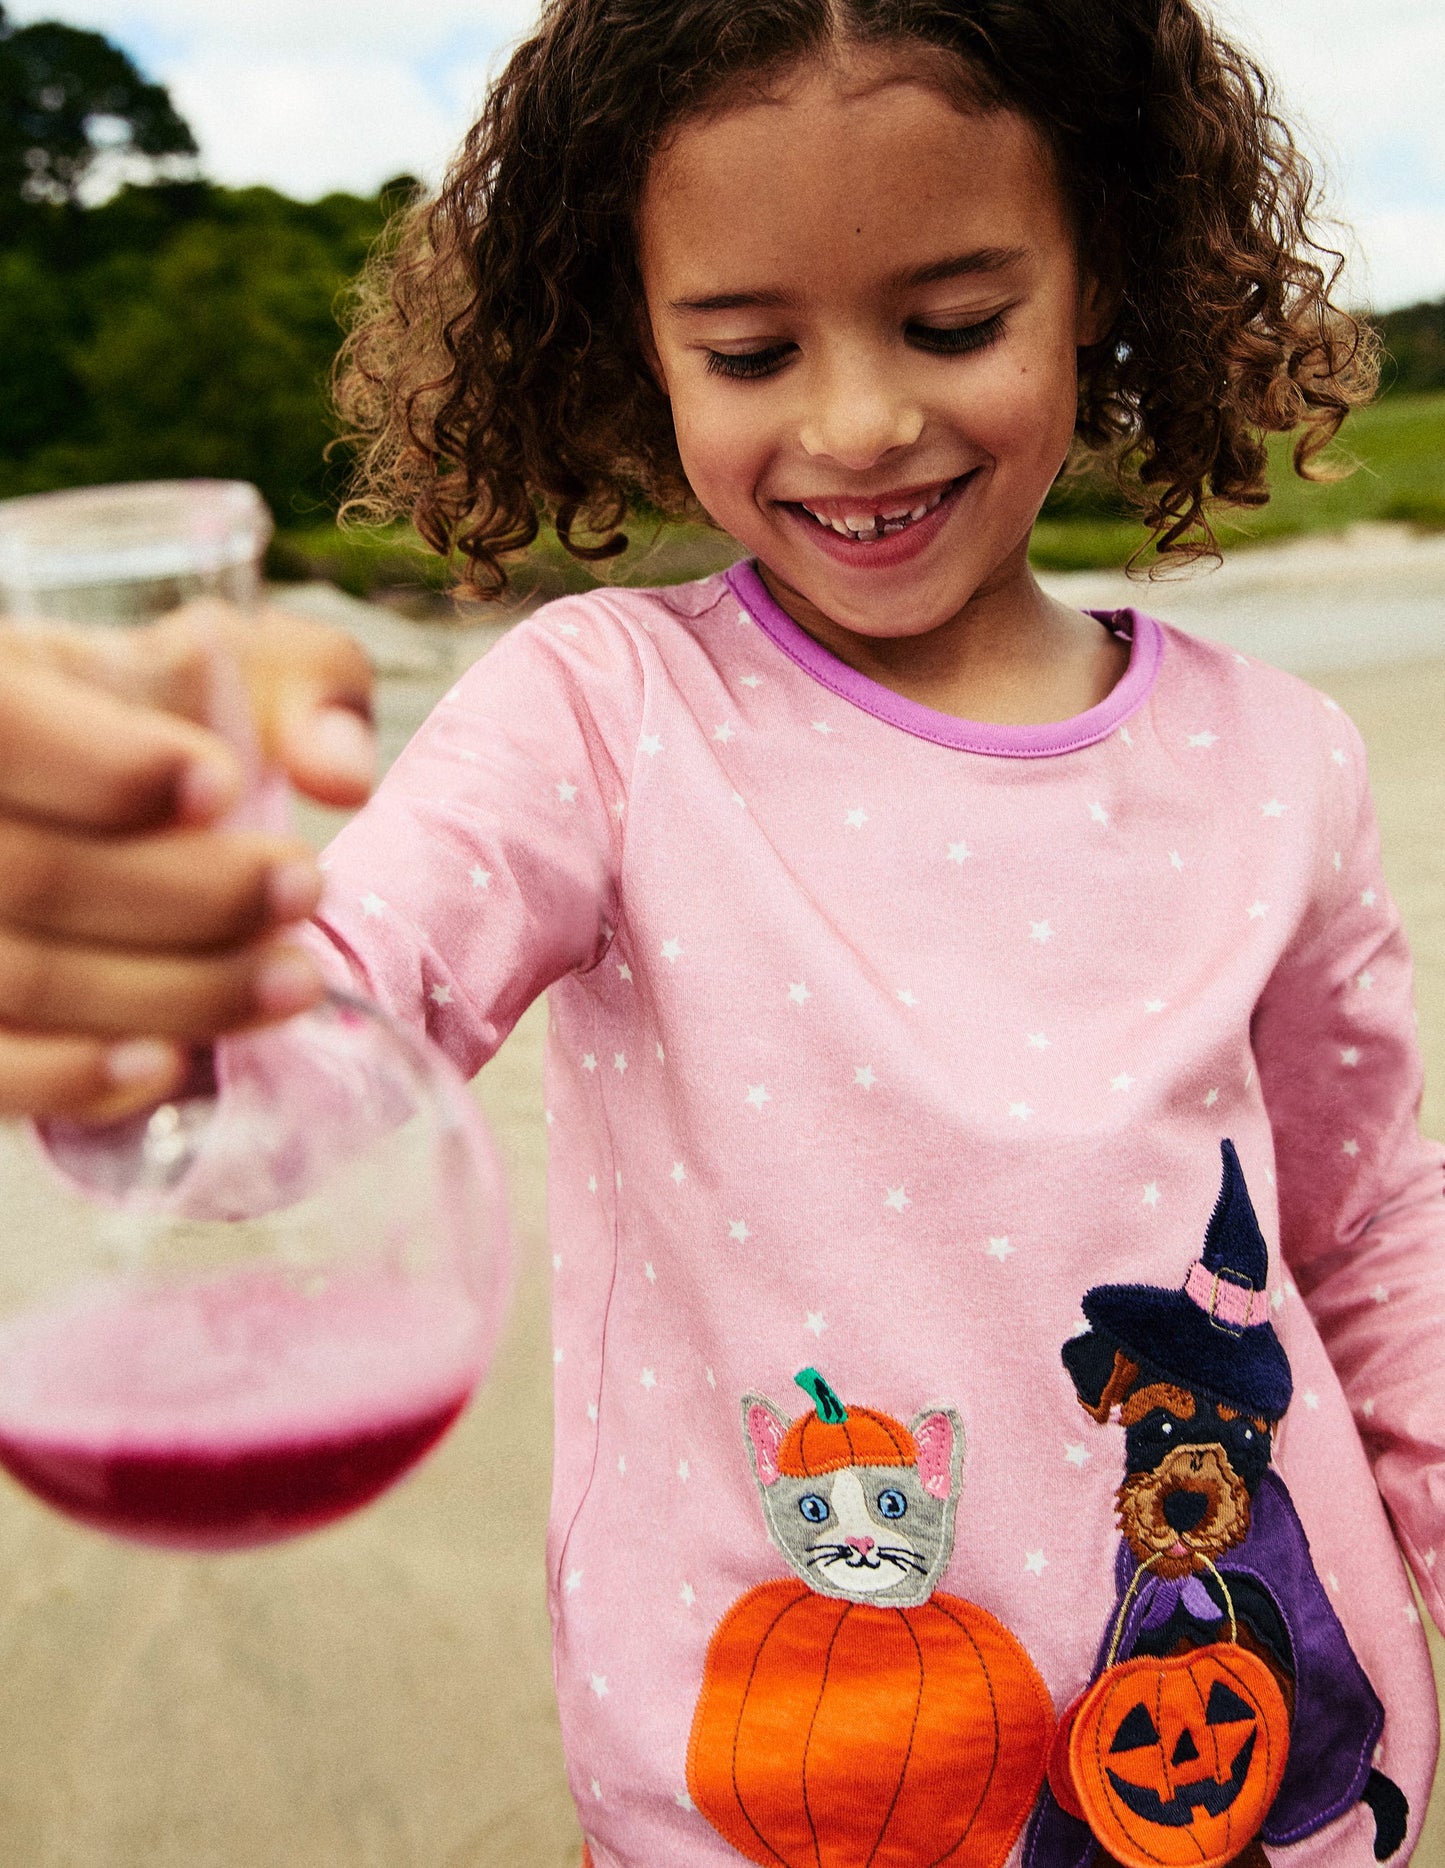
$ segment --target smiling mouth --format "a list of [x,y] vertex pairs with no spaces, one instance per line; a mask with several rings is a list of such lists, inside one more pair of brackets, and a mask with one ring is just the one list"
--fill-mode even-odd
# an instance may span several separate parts
[[[856,508],[838,516],[817,510],[805,501],[786,501],[781,503],[806,516],[818,526],[854,543],[869,544],[900,534],[929,515],[970,476],[965,474],[938,485],[932,491],[905,504],[894,499],[876,505],[860,500]],[[829,500],[829,505],[845,505],[845,501]]]

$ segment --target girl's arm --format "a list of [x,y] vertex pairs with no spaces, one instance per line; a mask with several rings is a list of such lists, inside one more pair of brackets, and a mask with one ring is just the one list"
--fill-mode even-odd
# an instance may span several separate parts
[[1436,1548],[1445,1550],[1445,1150],[1420,1136],[1417,1125],[1423,1079],[1413,1002],[1411,962],[1398,911],[1383,882],[1376,821],[1359,734],[1345,721],[1344,755],[1352,767],[1351,802],[1321,863],[1326,879],[1310,916],[1267,987],[1253,1021],[1254,1050],[1275,1135],[1282,1250],[1336,1368],[1398,1535],[1438,1624],[1445,1625],[1445,1603],[1435,1573]]

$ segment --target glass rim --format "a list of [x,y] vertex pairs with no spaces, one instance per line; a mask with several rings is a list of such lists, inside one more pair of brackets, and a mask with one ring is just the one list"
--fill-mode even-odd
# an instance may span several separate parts
[[117,580],[140,580],[213,574],[259,559],[275,529],[271,515],[257,488],[245,481],[198,478],[109,484],[30,494],[0,501],[0,587],[22,594]]

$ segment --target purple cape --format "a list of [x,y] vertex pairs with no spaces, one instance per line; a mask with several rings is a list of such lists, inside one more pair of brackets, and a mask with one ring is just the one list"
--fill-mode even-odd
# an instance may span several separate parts
[[[1383,1725],[1383,1709],[1352,1649],[1314,1568],[1305,1534],[1282,1480],[1272,1471],[1266,1473],[1253,1498],[1249,1534],[1218,1561],[1221,1573],[1250,1578],[1270,1595],[1289,1634],[1294,1668],[1295,1700],[1288,1761],[1280,1789],[1260,1833],[1264,1841],[1281,1845],[1301,1840],[1341,1815],[1359,1800]],[[1096,1846],[1089,1828],[1060,1809],[1046,1782],[1030,1822],[1024,1853],[1025,1868],[1084,1868]],[[1203,1591],[1189,1581],[1177,1585],[1146,1576],[1128,1613],[1117,1658],[1129,1659],[1141,1634],[1166,1620],[1182,1594],[1190,1611],[1202,1606]],[[1116,1565],[1116,1613],[1138,1566],[1126,1544],[1121,1544]],[[1115,1617],[1111,1615],[1092,1677],[1102,1672]],[[1228,1619],[1220,1617],[1221,1639],[1228,1639]]]

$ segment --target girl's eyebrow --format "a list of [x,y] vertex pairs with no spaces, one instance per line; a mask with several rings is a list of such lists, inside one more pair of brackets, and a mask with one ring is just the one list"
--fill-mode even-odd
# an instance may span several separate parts
[[[889,282],[893,289],[917,287],[975,275],[1003,272],[1028,258],[1026,249],[1018,247],[986,247],[941,259],[897,274]],[[776,289],[728,292],[676,299],[670,302],[670,309],[680,312],[713,313],[743,309],[766,309],[789,308],[796,303],[795,295]]]

